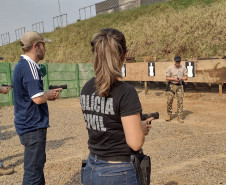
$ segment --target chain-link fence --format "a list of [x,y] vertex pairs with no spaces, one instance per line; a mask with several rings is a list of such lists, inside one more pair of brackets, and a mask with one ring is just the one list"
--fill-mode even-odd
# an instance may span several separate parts
[[61,14],[61,15],[54,17],[53,18],[53,29],[56,30],[60,28],[62,28],[66,26],[67,26],[68,23],[67,18],[67,14]]
[[93,5],[87,6],[79,9],[79,20],[83,20],[96,16],[96,11],[95,4]]
[[40,22],[32,24],[32,27],[33,31],[39,32],[40,33],[44,33],[44,25],[43,21]]
[[1,42],[2,46],[6,44],[9,44],[10,42],[10,36],[8,31],[7,33],[1,34]]
[[19,40],[21,37],[25,32],[25,27],[23,27],[15,30],[16,40]]

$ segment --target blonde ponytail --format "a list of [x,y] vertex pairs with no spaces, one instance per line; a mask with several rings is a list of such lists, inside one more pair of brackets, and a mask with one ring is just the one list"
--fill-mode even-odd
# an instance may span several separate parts
[[107,28],[102,30],[96,35],[91,43],[93,54],[94,52],[94,69],[96,78],[95,82],[96,86],[96,92],[99,96],[104,97],[108,96],[113,83],[115,83],[118,79],[122,77],[121,74],[121,69],[123,62],[124,57],[127,51],[126,45],[126,41],[124,35],[119,31],[115,29],[111,28]]

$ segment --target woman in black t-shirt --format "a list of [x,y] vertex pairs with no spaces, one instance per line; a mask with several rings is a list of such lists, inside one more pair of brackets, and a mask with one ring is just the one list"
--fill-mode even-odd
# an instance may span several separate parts
[[135,151],[138,151],[142,146],[144,142],[144,135],[147,135],[151,127],[148,123],[153,119],[151,118],[143,122],[142,123],[140,115],[142,110],[138,95],[135,89],[131,86],[118,80],[122,77],[121,71],[127,50],[125,36],[119,31],[112,28],[102,29],[98,34],[96,34],[91,43],[92,49],[94,56],[94,64],[95,78],[93,78],[86,83],[81,92],[81,96],[80,100],[82,109],[88,132],[89,138],[88,144],[90,152],[87,163],[82,169],[82,183],[85,185],[125,185],[139,185],[140,181],[133,163]]

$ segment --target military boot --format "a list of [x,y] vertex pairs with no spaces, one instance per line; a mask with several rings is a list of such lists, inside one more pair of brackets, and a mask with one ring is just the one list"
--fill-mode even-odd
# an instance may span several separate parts
[[184,119],[183,121],[181,117],[178,117],[178,122],[183,123],[184,123]]
[[166,121],[170,121],[172,118],[172,117],[169,113],[166,118]]
[[6,169],[3,165],[0,167],[0,176],[3,175],[9,175],[13,173],[14,173],[14,168],[10,169]]

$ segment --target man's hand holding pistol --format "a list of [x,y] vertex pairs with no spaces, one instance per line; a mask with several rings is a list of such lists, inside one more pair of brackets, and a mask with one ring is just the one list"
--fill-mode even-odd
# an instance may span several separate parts
[[67,89],[67,85],[66,84],[64,85],[51,85],[49,86],[49,90],[45,92],[47,96],[48,97],[50,98],[47,100],[53,100],[51,101],[58,99],[59,97],[59,95],[62,89]]
[[0,93],[4,94],[8,94],[10,90],[12,87],[12,85],[1,84],[3,85],[0,87]]

